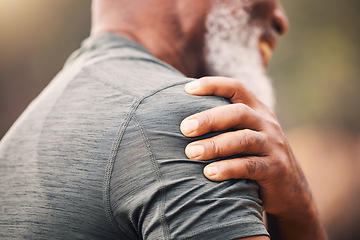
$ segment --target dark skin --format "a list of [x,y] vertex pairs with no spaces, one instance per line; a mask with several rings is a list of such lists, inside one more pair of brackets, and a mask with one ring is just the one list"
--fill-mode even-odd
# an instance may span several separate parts
[[[147,1],[143,0],[134,0],[130,1],[118,0],[106,0],[100,1],[94,1],[93,8],[92,35],[107,31],[118,33],[141,44],[155,56],[171,65],[183,73],[187,76],[196,77],[204,76],[207,72],[203,56],[203,45],[204,41],[205,27],[203,23],[205,14],[208,10],[208,0],[193,1],[189,0],[176,1],[156,0]],[[116,11],[111,11],[111,9],[116,9]],[[107,14],[102,14],[105,10]]]
[[[156,57],[166,62],[180,71],[185,75],[189,77],[198,78],[209,74],[204,57],[204,37],[206,32],[205,25],[206,16],[215,0],[177,0],[173,1],[159,0],[135,0],[131,1],[119,0],[95,0],[93,5],[92,34],[97,34],[105,31],[119,33],[139,43],[149,50]],[[250,23],[259,26],[263,27],[263,33],[259,42],[266,43],[271,51],[275,48],[277,37],[286,33],[288,29],[288,21],[285,14],[282,9],[281,5],[275,0],[219,0],[227,4],[234,4],[247,10],[251,16]],[[270,59],[264,56],[264,65],[267,65]]]
[[[256,180],[260,186],[260,193],[268,220],[268,229],[274,239],[327,239],[326,234],[318,218],[316,207],[309,187],[299,164],[282,130],[274,113],[264,104],[260,101],[240,83],[236,80],[219,77],[206,77],[185,86],[186,93],[200,96],[209,95],[220,96],[229,99],[232,104],[211,109],[189,117],[182,122],[181,129],[184,135],[190,137],[199,136],[212,131],[219,131],[229,129],[236,129],[235,131],[189,144],[186,149],[186,154],[190,159],[203,160],[240,154],[246,155],[245,157],[211,163],[204,168],[204,175],[212,181],[221,181],[231,179],[249,179]],[[193,153],[191,148],[195,146],[202,146],[203,150]]]
[[[191,143],[185,150],[188,157],[199,161],[220,157],[227,157],[237,154],[243,154],[247,156],[243,158],[215,162],[205,167],[204,175],[212,181],[221,181],[231,179],[245,178],[255,180],[259,183],[261,196],[268,219],[268,227],[273,239],[328,239],[319,220],[314,201],[302,171],[287,141],[275,115],[270,109],[234,79],[220,78],[203,78],[186,86],[185,91],[190,94],[197,95],[214,95],[228,98],[233,104],[215,108],[189,117],[181,123],[181,130],[184,135],[190,137],[199,136],[211,131],[234,129],[233,132],[226,133],[213,138]],[[201,77],[208,74],[204,57],[204,41],[206,16],[210,9],[216,1],[208,0],[131,0],[93,0],[92,35],[108,32],[118,33],[141,44],[146,48],[156,57],[168,63],[189,77]],[[219,0],[226,4],[232,4],[247,11],[251,17],[249,24],[259,26],[263,31],[259,39],[259,50],[263,58],[264,67],[268,64],[272,51],[276,44],[276,39],[287,31],[288,22],[281,6],[276,0]],[[244,239],[270,239],[265,236],[257,236]]]

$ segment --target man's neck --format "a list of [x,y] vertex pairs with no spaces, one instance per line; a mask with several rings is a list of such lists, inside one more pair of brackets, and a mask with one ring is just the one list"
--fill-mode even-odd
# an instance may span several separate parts
[[[200,27],[200,21],[196,21],[185,14],[180,14],[178,7],[175,3],[171,1],[154,8],[153,4],[143,0],[142,8],[148,8],[152,5],[153,9],[145,12],[134,9],[131,3],[123,4],[121,0],[117,1],[108,1],[94,0],[92,9],[93,10],[91,35],[97,35],[106,32],[110,32],[121,35],[129,39],[138,43],[148,50],[152,55],[177,69],[185,75],[189,77],[199,77],[204,75],[203,44],[204,30]],[[197,26],[192,23],[196,22]]]

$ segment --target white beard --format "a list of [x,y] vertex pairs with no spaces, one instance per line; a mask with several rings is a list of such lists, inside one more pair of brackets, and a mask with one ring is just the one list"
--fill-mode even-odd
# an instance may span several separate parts
[[216,75],[235,78],[241,82],[263,102],[273,109],[275,102],[274,91],[270,79],[265,73],[260,52],[259,53],[258,42],[260,31],[257,27],[249,26],[249,14],[239,7],[231,7],[217,2],[209,13],[206,22],[207,33],[205,37],[206,47],[206,56],[207,66],[211,75]]

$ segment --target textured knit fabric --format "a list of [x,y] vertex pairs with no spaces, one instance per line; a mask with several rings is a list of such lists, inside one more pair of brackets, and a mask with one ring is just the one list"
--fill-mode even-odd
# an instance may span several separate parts
[[72,55],[61,72],[30,105],[0,142],[0,239],[203,239],[232,239],[257,235],[267,235],[262,219],[262,212],[256,183],[245,180],[234,180],[218,183],[207,180],[202,173],[203,168],[208,162],[192,161],[186,158],[184,151],[185,146],[194,139],[185,138],[178,128],[182,120],[189,115],[220,105],[228,104],[224,99],[216,97],[202,97],[190,96],[183,91],[184,84],[190,81],[174,69],[154,58],[138,45],[112,33],[86,39],[80,49]]

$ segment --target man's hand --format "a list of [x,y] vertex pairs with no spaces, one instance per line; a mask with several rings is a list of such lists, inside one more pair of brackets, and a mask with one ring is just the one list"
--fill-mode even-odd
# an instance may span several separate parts
[[319,221],[312,195],[300,166],[294,155],[273,111],[259,100],[241,84],[238,80],[220,77],[206,77],[189,83],[185,87],[185,92],[194,95],[214,95],[226,98],[233,104],[218,107],[193,115],[185,119],[181,125],[181,132],[188,137],[196,137],[212,131],[234,130],[214,137],[190,143],[186,148],[185,152],[190,159],[199,160],[207,160],[219,157],[228,157],[239,154],[243,155],[244,157],[214,162],[204,167],[204,173],[207,178],[214,181],[221,181],[231,179],[249,179],[256,180],[260,187],[260,195],[269,220],[269,231],[278,236],[274,239],[326,239],[326,235]]

